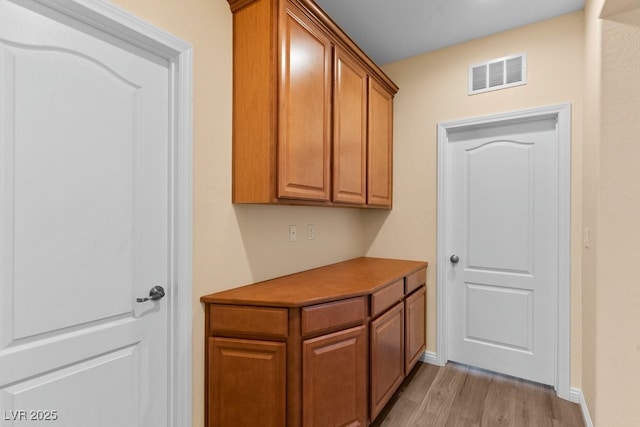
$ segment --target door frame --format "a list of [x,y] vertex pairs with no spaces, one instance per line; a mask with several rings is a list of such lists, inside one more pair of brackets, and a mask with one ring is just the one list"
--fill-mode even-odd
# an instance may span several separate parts
[[148,52],[167,61],[170,80],[169,146],[170,150],[169,199],[171,205],[169,246],[170,258],[168,275],[172,279],[167,283],[168,305],[168,408],[162,408],[167,411],[168,425],[173,427],[190,426],[192,422],[192,180],[192,49],[191,45],[103,0],[9,0],[22,6],[30,8],[46,16],[58,12],[113,38],[115,43],[123,47],[132,46],[142,52]]
[[555,318],[556,331],[555,348],[555,389],[558,396],[571,401],[570,382],[570,335],[571,318],[570,295],[571,279],[570,275],[571,193],[571,103],[561,104],[438,123],[437,199],[437,352],[434,358],[435,364],[444,366],[448,360],[447,347],[448,324],[447,299],[447,273],[448,264],[447,235],[448,223],[450,216],[448,210],[450,181],[448,167],[450,156],[448,150],[448,138],[449,132],[462,129],[471,129],[507,123],[515,123],[546,118],[553,118],[557,120],[556,132],[558,172],[558,206],[557,219],[558,229],[557,266],[557,312]]

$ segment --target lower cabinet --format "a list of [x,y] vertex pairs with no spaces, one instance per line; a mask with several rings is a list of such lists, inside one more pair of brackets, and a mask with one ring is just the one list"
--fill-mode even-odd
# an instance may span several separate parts
[[[324,269],[315,270],[202,297],[205,307],[206,358],[205,415],[207,427],[231,427],[254,426],[302,427],[366,426],[373,422],[396,391],[425,349],[426,264],[421,262],[377,259],[359,259]],[[304,294],[303,285],[313,290],[305,299],[289,301],[281,296]],[[368,288],[361,284],[366,277],[373,277]],[[317,290],[326,288],[329,298]],[[335,294],[336,282],[343,293]]]
[[370,418],[374,420],[392,396],[405,377],[404,320],[404,304],[400,302],[371,323],[370,365]]
[[367,380],[367,364],[366,331],[365,325],[303,341],[302,363],[303,371],[303,425],[316,427],[335,426],[367,426],[366,390]]
[[284,426],[286,419],[286,343],[213,337],[209,339],[209,385],[211,389],[208,414],[210,426]]

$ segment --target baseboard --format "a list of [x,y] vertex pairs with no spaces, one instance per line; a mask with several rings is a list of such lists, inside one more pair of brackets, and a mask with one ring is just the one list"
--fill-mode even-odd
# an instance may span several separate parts
[[434,352],[429,351],[425,351],[421,357],[419,358],[422,362],[434,365],[441,366],[441,365],[438,361],[437,354]]
[[586,401],[583,394],[581,389],[573,387],[571,387],[570,394],[570,399],[571,401],[580,405],[581,410],[585,427],[593,427],[593,423],[590,416]]

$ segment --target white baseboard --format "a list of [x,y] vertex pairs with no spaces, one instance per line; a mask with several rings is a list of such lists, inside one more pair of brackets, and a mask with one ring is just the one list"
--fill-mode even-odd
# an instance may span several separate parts
[[580,405],[581,410],[585,427],[593,427],[593,423],[590,416],[586,401],[583,394],[581,389],[573,387],[571,387],[570,394],[570,399],[571,401]]
[[434,352],[429,351],[425,351],[421,357],[420,360],[425,363],[431,364],[433,365],[442,366],[439,362],[437,356],[438,355]]

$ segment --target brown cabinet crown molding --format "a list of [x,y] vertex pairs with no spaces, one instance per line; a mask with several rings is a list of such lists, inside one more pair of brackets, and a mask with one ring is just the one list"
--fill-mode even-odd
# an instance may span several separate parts
[[[324,11],[312,0],[292,0],[292,2],[302,6],[305,10],[322,23],[326,30],[333,34],[342,45],[349,50],[355,52],[360,59],[365,63],[369,73],[375,75],[390,93],[395,94],[398,92],[399,88],[379,67]],[[233,13],[258,0],[227,0]],[[275,2],[284,0],[272,0]]]
[[389,92],[395,95],[399,89],[397,85],[385,74],[373,60],[369,58],[366,54],[313,0],[296,0],[315,16],[319,19],[326,28],[337,37],[341,44],[348,50],[355,52],[362,62],[364,62],[369,73],[374,75],[385,87]]
[[257,0],[228,0],[229,5],[232,12],[235,12],[240,9],[252,3]]

